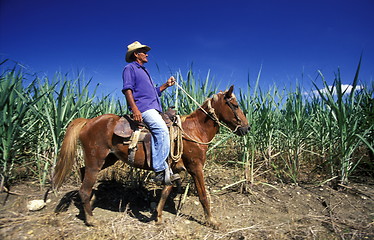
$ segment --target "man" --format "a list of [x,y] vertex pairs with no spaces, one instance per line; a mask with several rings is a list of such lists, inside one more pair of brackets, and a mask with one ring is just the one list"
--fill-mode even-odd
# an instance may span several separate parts
[[123,87],[122,91],[126,97],[127,103],[133,115],[133,119],[138,122],[144,122],[150,130],[152,135],[152,156],[153,168],[156,173],[156,177],[154,179],[157,183],[170,184],[172,180],[177,178],[177,174],[174,176],[167,164],[167,159],[170,149],[170,141],[168,129],[160,114],[162,111],[160,99],[161,93],[162,92],[169,87],[175,85],[175,79],[172,75],[164,84],[159,87],[155,87],[148,71],[143,65],[148,62],[148,52],[151,48],[146,45],[142,45],[140,42],[136,41],[127,46],[126,60],[129,64],[125,66],[123,73]]

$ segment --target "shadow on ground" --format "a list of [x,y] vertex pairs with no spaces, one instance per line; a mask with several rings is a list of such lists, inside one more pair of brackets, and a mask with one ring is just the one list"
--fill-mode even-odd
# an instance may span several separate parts
[[[91,202],[93,210],[99,208],[115,212],[125,212],[142,222],[149,222],[155,219],[144,214],[145,213],[149,213],[153,214],[161,195],[161,189],[148,189],[143,186],[129,187],[115,181],[102,181],[93,192],[93,196]],[[84,213],[82,204],[79,195],[78,190],[74,190],[66,193],[60,200],[55,209],[56,213],[67,211],[72,203],[79,209],[79,213],[77,216],[79,219],[84,220]],[[177,212],[174,199],[177,195],[174,190],[170,195],[165,205],[164,211],[176,214]]]

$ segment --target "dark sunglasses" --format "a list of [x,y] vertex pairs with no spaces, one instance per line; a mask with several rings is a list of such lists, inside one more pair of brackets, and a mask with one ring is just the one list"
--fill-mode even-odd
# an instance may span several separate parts
[[138,51],[136,52],[139,53],[148,54],[147,51],[143,50]]

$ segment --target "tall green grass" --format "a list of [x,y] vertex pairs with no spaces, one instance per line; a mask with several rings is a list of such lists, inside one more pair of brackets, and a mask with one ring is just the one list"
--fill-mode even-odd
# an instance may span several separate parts
[[[372,135],[373,125],[364,124],[371,119],[365,119],[365,113],[366,107],[365,105],[368,101],[367,97],[372,98],[372,94],[369,94],[365,88],[361,92],[357,91],[360,65],[361,67],[361,59],[351,86],[351,89],[347,88],[343,89],[340,75],[340,71],[336,74],[333,86],[329,87],[322,73],[320,72],[325,92],[316,87],[324,107],[324,121],[330,129],[327,141],[329,152],[329,161],[332,176],[337,176],[342,184],[347,184],[352,173],[363,157],[361,156],[354,158],[355,153],[361,145],[366,144],[368,148],[372,148],[372,138],[370,141],[370,133]],[[371,117],[367,115],[366,117]]]
[[24,99],[23,94],[29,91],[29,87],[24,88],[23,83],[23,75],[22,71],[16,68],[13,68],[1,74],[0,79],[0,116],[1,114],[0,123],[0,135],[1,143],[0,147],[1,153],[1,173],[4,178],[8,179],[12,177],[12,171],[16,162],[16,159],[23,154],[22,148],[25,143],[24,139],[28,129],[24,127],[24,122],[27,117],[28,106],[33,104],[38,100],[33,101],[32,99]]
[[[294,89],[280,89],[275,85],[264,91],[260,88],[261,70],[252,86],[250,79],[246,89],[236,89],[238,100],[251,125],[251,132],[244,137],[238,137],[222,128],[209,150],[209,158],[236,165],[242,169],[242,180],[237,182],[254,184],[260,181],[279,181],[296,183],[306,180],[323,181],[333,179],[342,184],[348,184],[361,164],[365,164],[365,169],[374,169],[369,154],[373,154],[373,85],[360,87],[358,79],[360,63],[352,83],[352,92],[341,88],[343,82],[338,71],[331,88],[322,72],[317,80],[322,82],[324,90],[319,89],[317,83],[314,83],[315,88],[305,92],[299,85]],[[79,73],[75,76],[58,73],[51,79],[28,74],[26,70],[16,66],[2,72],[0,80],[0,135],[1,139],[0,152],[1,175],[10,181],[25,175],[20,173],[20,169],[27,172],[28,178],[38,179],[42,186],[46,183],[52,168],[56,162],[58,152],[67,126],[72,119],[80,117],[90,118],[107,113],[122,114],[127,112],[124,99],[108,95],[98,97],[96,91],[99,86],[92,89],[90,80],[86,81],[83,74]],[[175,74],[179,84],[200,104],[218,90],[209,71],[205,77],[196,76],[191,69],[184,76],[180,71]],[[179,114],[188,114],[199,107],[185,94],[175,87],[163,93],[162,102],[164,107],[176,106]]]
[[319,74],[324,90],[319,89],[316,83],[314,83],[315,89],[306,91],[297,86],[295,90],[280,90],[275,86],[271,87],[266,93],[259,88],[260,72],[253,88],[248,82],[248,90],[240,93],[240,105],[247,112],[247,116],[251,125],[251,133],[244,138],[238,138],[243,154],[238,163],[246,168],[243,175],[251,184],[261,175],[271,173],[269,178],[284,181],[297,183],[301,180],[309,179],[313,176],[323,175],[325,178],[337,180],[334,184],[347,184],[354,171],[363,159],[372,167],[373,163],[369,163],[370,159],[365,151],[372,152],[373,140],[373,86],[358,87],[358,76],[360,68],[359,64],[349,92],[346,89],[342,89],[343,83],[338,71],[331,87],[323,75]]
[[30,84],[26,86],[26,80],[22,69],[16,66],[13,69],[4,71],[1,75],[0,81],[1,99],[0,112],[2,116],[0,123],[1,151],[0,155],[1,169],[1,174],[10,181],[18,176],[14,171],[15,167],[25,170],[26,166],[26,174],[37,177],[41,185],[45,184],[57,159],[57,155],[62,142],[67,125],[74,119],[79,117],[90,118],[106,113],[115,113],[120,114],[123,107],[117,100],[105,96],[100,99],[96,98],[96,87],[91,93],[89,90],[90,81],[86,81],[80,73],[75,77],[71,77],[66,74],[57,73],[52,80],[45,77],[41,78],[34,76]]

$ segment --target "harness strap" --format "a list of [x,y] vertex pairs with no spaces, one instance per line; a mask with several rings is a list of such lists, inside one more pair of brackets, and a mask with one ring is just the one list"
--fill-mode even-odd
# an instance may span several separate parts
[[130,144],[128,150],[129,151],[128,160],[131,166],[132,164],[133,166],[135,159],[135,154],[137,150],[137,145],[141,131],[140,129],[136,129],[131,136],[130,140]]
[[220,122],[218,117],[215,112],[215,109],[212,107],[211,102],[212,98],[210,98],[207,103],[208,109],[208,114],[201,106],[200,109],[201,109],[210,117],[214,120],[213,121],[229,130],[229,131],[233,131],[230,128]]
[[239,122],[241,126],[241,122],[242,122],[238,115],[236,110],[232,103],[230,102],[231,98],[227,98],[225,97],[226,102],[232,111],[233,111],[235,117]]

